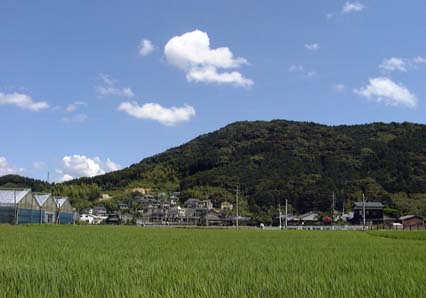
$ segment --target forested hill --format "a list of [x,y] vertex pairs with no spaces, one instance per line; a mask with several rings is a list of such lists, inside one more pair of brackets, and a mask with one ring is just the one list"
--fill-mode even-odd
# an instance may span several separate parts
[[331,193],[336,192],[338,208],[360,199],[363,190],[369,199],[384,202],[390,213],[407,213],[426,213],[426,126],[412,123],[392,124],[377,123],[365,125],[343,126],[328,126],[311,123],[275,120],[277,121],[236,122],[212,133],[203,135],[183,145],[146,159],[125,169],[92,178],[84,178],[67,182],[66,185],[96,184],[104,191],[111,191],[139,186],[148,187],[158,190],[181,190],[184,196],[211,197],[216,203],[226,198],[232,200],[232,191],[238,184],[241,188],[246,205],[246,212],[253,214],[268,214],[287,198],[295,210],[301,212],[312,210],[328,210],[331,205]]

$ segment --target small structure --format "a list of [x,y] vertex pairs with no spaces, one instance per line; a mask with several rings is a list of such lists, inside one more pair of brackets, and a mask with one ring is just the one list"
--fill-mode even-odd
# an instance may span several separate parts
[[105,207],[101,206],[99,207],[94,207],[93,210],[93,214],[97,216],[107,216],[107,212],[108,213]]
[[67,197],[54,197],[56,204],[57,208],[56,217],[56,223],[63,224],[72,224],[74,221],[74,214],[73,209]]
[[378,224],[383,224],[383,213],[384,205],[380,202],[355,202],[353,206],[353,211],[354,215],[351,223],[358,225],[363,224],[363,219],[364,205],[365,203],[365,219],[367,225]]
[[40,212],[40,219],[39,223],[41,224],[46,223],[50,223],[52,224],[56,222],[56,217],[57,207],[56,202],[53,197],[49,194],[36,194],[34,197],[37,202]]
[[409,227],[416,226],[416,227],[425,225],[424,224],[424,218],[420,216],[416,215],[407,215],[399,218],[404,228]]
[[40,221],[40,212],[39,207],[30,189],[8,189],[6,190],[0,190],[0,223],[18,224],[39,223]]

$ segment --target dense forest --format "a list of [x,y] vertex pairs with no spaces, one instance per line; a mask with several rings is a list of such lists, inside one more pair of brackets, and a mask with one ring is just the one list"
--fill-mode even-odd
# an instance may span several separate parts
[[51,185],[36,180],[14,176],[0,177],[0,185],[24,185],[32,187],[37,191],[49,189],[55,193],[73,196],[78,206],[85,206],[95,202],[100,193],[105,192],[122,196],[123,190],[138,187],[146,187],[158,191],[181,191],[183,199],[192,196],[211,199],[217,204],[224,200],[234,200],[234,191],[237,186],[241,188],[243,212],[257,218],[269,217],[276,211],[277,205],[288,199],[293,211],[301,213],[313,210],[326,212],[330,210],[332,192],[336,194],[336,209],[350,208],[352,202],[361,200],[362,192],[366,193],[368,200],[384,202],[388,215],[396,216],[409,213],[426,214],[426,126],[412,123],[378,123],[348,126],[328,126],[312,123],[277,120],[275,121],[237,122],[211,133],[203,135],[185,144],[149,158],[122,170],[90,178],[81,178],[61,184]]

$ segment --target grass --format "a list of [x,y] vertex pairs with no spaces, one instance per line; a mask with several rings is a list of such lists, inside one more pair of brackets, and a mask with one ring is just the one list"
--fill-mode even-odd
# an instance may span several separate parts
[[424,297],[426,290],[426,240],[426,232],[360,232],[224,230],[173,229],[97,226],[0,226],[0,297]]

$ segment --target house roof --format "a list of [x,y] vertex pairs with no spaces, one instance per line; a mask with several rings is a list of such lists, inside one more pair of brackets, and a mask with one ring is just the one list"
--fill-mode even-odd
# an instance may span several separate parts
[[29,189],[17,189],[15,190],[11,189],[9,190],[0,190],[0,204],[10,204],[19,203],[27,194],[31,192],[31,190]]
[[[365,202],[365,208],[368,209],[383,209],[384,207],[384,205],[380,202]],[[354,208],[352,209],[362,209],[364,203],[362,202],[355,202],[354,204]]]
[[41,207],[42,207],[51,196],[51,194],[37,194],[36,193],[35,198],[40,208]]
[[413,218],[418,218],[423,219],[423,217],[418,215],[405,215],[407,216],[403,216],[398,219],[401,220],[407,220]]
[[318,214],[313,212],[310,212],[299,216],[300,220],[305,221],[314,221],[318,220],[319,216]]

